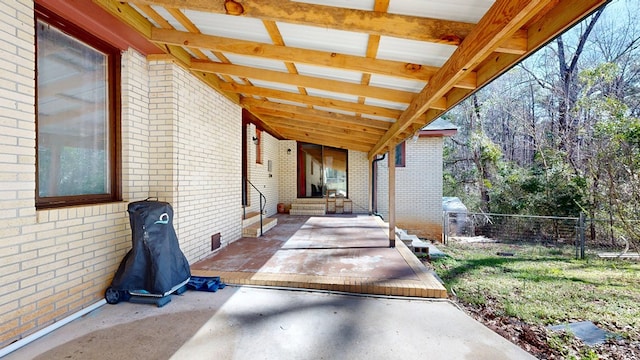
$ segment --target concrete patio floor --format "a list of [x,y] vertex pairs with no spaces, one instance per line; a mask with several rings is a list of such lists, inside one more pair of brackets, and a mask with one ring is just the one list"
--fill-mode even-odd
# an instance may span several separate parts
[[234,359],[468,359],[535,359],[531,355],[471,318],[447,300],[425,297],[447,297],[444,288],[402,242],[396,242],[397,247],[390,249],[385,224],[375,216],[341,216],[313,217],[278,215],[279,225],[261,238],[242,238],[192,266],[193,275],[221,276],[226,283],[235,284],[213,293],[192,291],[172,296],[172,301],[163,307],[125,302],[115,305],[105,305],[7,355],[3,360],[26,359]]
[[355,360],[398,359],[472,359],[477,360],[536,359],[521,349],[477,322],[447,301],[417,298],[336,294],[324,291],[292,290],[232,286],[214,293],[188,291],[163,307],[125,302],[115,305],[105,305],[20,349],[8,354],[3,360],[35,359],[40,360],[103,360],[123,359],[150,360],[174,359],[179,360],[220,359],[248,360],[263,359],[272,360],[343,359]]
[[438,280],[401,241],[396,241],[396,248],[389,248],[388,225],[376,216],[358,215],[310,216],[293,216],[278,214],[278,225],[260,238],[243,238],[227,246],[211,256],[192,265],[192,274],[198,276],[219,276],[228,284],[271,286],[342,291],[351,293],[443,298],[447,296],[446,289]]

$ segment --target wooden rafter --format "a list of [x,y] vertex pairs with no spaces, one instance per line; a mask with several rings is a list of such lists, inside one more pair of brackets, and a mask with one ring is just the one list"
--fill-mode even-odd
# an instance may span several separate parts
[[342,139],[320,133],[309,131],[307,132],[291,130],[285,127],[280,128],[278,127],[273,127],[281,134],[292,140],[328,146],[345,149],[350,149],[358,151],[366,152],[370,150],[372,145],[370,143],[353,140],[349,140],[348,137]]
[[[198,35],[202,33],[200,31],[195,24],[182,13],[179,9],[173,8],[168,8],[167,11],[170,14],[183,26],[191,33]],[[198,59],[208,59],[210,58],[199,49],[194,49],[192,50]],[[222,54],[218,52],[212,53],[221,61],[224,63],[229,63],[228,59]],[[169,31],[173,31],[175,29],[165,20],[163,27]],[[224,75],[223,79],[228,82],[233,82],[233,79],[231,77]],[[156,29],[152,28],[152,33]],[[151,11],[155,12],[152,8]],[[170,27],[165,27],[168,25]]]
[[[415,93],[411,92],[380,87],[368,86],[341,81],[305,75],[292,74],[283,72],[249,67],[231,64],[225,64],[208,61],[193,60],[190,67],[192,70],[213,73],[239,76],[254,79],[274,82],[308,88],[312,88],[346,94],[376,98],[388,101],[402,103],[410,103],[415,95]],[[441,109],[446,107],[446,98],[441,98],[433,101],[430,105],[434,108]]]
[[409,126],[422,114],[429,109],[433,102],[445,96],[447,92],[453,88],[453,84],[490,55],[502,42],[516,32],[540,10],[555,0],[537,0],[521,1],[497,0],[474,29],[465,39],[444,65],[434,76],[421,92],[413,100],[409,106],[387,133],[378,142],[369,154],[369,158],[373,158],[379,151]]
[[[164,51],[163,55],[148,55],[149,60],[173,61],[242,107],[266,129],[279,137],[368,152],[371,159],[417,131],[567,28],[607,1],[605,0],[498,0],[477,24],[388,13],[390,0],[374,0],[372,10],[360,10],[285,0],[235,0],[241,10],[236,15],[257,20],[263,25],[267,40],[249,41],[260,37],[230,37],[233,33],[204,22],[193,11],[205,13],[224,14],[224,0],[92,0]],[[295,24],[368,34],[366,44],[354,45],[353,52],[333,52],[332,44],[317,44],[290,46],[286,43],[290,34],[280,33],[283,23]],[[415,64],[400,57],[380,58],[378,47],[395,38],[451,45],[456,49],[442,67]],[[282,71],[262,68],[278,61]],[[421,83],[425,85],[419,93],[414,86]],[[302,70],[312,69],[313,75]],[[254,58],[268,60],[262,63]],[[385,56],[391,49],[385,48]]]
[[[346,129],[357,130],[378,135],[383,135],[391,125],[391,123],[383,121],[363,118],[342,114],[333,113],[315,109],[310,109],[298,106],[268,102],[267,102],[250,107],[257,112],[266,113],[275,116],[279,114],[283,117],[288,117],[295,120],[302,119],[307,121],[314,122],[319,126],[338,125]],[[244,99],[242,103],[246,104],[252,101]]]
[[[293,127],[290,125],[286,125],[281,129],[278,124],[274,126],[278,131],[283,131],[286,136],[298,139],[307,139],[302,141],[335,147],[352,148],[353,146],[357,146],[361,149],[370,149],[373,144],[370,140],[354,137],[344,133],[343,135],[330,132],[323,129],[317,131],[315,130],[312,131],[307,129]],[[345,146],[348,141],[349,146]]]
[[379,87],[368,86],[306,75],[291,74],[278,71],[255,68],[245,66],[230,64],[224,64],[207,61],[201,61],[195,60],[191,62],[191,69],[198,71],[220,74],[234,75],[253,79],[304,87],[308,87],[323,90],[353,95],[370,97],[403,103],[410,103],[416,93]]
[[[154,25],[147,19],[130,6],[129,4],[112,0],[93,0],[93,2],[100,6],[105,10],[131,27],[143,36],[149,39]],[[191,62],[191,55],[180,47],[171,45],[160,46],[165,52],[171,56],[171,60],[183,67],[188,69]],[[219,82],[216,77],[207,77],[201,72],[194,72],[194,75],[210,86],[218,91],[232,101],[237,103],[239,99],[236,94],[230,94],[225,92],[220,89]]]
[[[343,111],[367,114],[379,117],[384,117],[392,119],[396,119],[401,115],[402,111],[383,107],[363,104],[323,97],[307,95],[303,95],[290,92],[260,87],[254,86],[247,86],[236,84],[222,84],[221,88],[228,92],[234,92],[244,94],[248,96],[252,95],[298,103],[329,108],[333,108],[339,111]],[[277,102],[274,106],[278,106]]]
[[[263,23],[273,43],[277,46],[281,48],[285,46],[285,44],[278,27],[275,21],[267,20],[263,20]],[[285,65],[289,73],[294,74],[298,74],[296,66],[292,59],[288,58],[289,59],[281,59],[285,61]],[[298,87],[299,93],[303,95],[307,95],[307,90],[303,87]]]
[[[535,16],[526,26],[527,41],[531,51],[538,49],[543,46],[551,39],[581,20],[584,15],[596,11],[599,7],[608,2],[608,0],[566,0],[557,4],[542,15]],[[524,55],[506,54],[493,53],[476,67],[478,84],[479,88],[489,82],[523,59]],[[450,90],[447,94],[448,108],[453,107],[472,93],[472,91],[458,88]],[[421,116],[423,120],[417,119],[413,123],[427,124],[434,120],[441,115],[442,111],[431,109]],[[386,146],[379,148],[378,153],[385,152]]]
[[[476,25],[469,23],[386,13],[333,7],[282,0],[242,0],[243,11],[242,15],[259,19],[322,27],[385,36],[452,45],[459,45],[464,40]],[[226,13],[223,0],[133,0],[132,3],[146,5],[150,4],[223,14]],[[526,44],[522,45],[525,35],[513,33],[515,39],[505,38],[495,50],[510,53],[526,53]]]
[[[157,43],[217,51],[284,61],[288,63],[300,63],[318,66],[322,66],[402,78],[425,81],[429,81],[439,68],[436,67],[389,60],[375,59],[375,49],[372,56],[361,57],[321,51],[281,46],[236,39],[156,28],[152,30],[151,40]],[[457,83],[456,87],[471,89],[476,89],[476,78],[475,73],[471,71]]]
[[255,124],[257,128],[268,132],[272,135],[279,140],[283,140],[287,138],[285,137],[268,124],[263,121],[263,120],[259,118],[249,111],[247,109],[243,108],[242,112],[242,116],[243,120]]
[[367,143],[371,146],[374,145],[377,140],[378,136],[374,134],[361,131],[357,129],[352,130],[341,126],[330,125],[320,126],[310,121],[301,121],[292,119],[286,116],[282,117],[274,116],[266,114],[258,113],[264,119],[268,122],[270,126],[279,127],[285,127],[293,131],[312,132],[329,136],[334,139],[351,140],[359,140]]
[[[373,34],[369,34],[367,44],[366,55],[365,55],[367,59],[374,59],[376,58],[380,42],[381,36]],[[389,5],[389,0],[375,0],[373,8],[374,12],[382,13],[386,13]],[[362,74],[361,81],[361,85],[369,85],[371,78],[371,73],[366,72]],[[366,102],[366,98],[361,95],[358,99],[358,104],[363,104]],[[359,113],[356,113],[356,116],[363,116]],[[405,70],[408,66],[404,66]],[[474,80],[474,87],[475,85],[475,78]]]

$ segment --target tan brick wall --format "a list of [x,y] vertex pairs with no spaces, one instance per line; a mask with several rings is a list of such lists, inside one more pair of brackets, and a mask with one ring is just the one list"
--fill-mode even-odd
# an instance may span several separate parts
[[128,202],[154,196],[173,203],[176,226],[181,245],[191,262],[210,254],[210,234],[221,232],[223,242],[227,243],[241,237],[241,111],[239,107],[213,91],[181,68],[167,63],[148,63],[144,57],[132,50],[124,52],[122,62],[122,202],[35,211],[35,59],[33,2],[29,0],[4,1],[0,9],[0,138],[0,271],[0,348],[101,300],[124,254],[130,249],[131,238],[126,209]]
[[[0,126],[7,142],[12,137],[13,147],[3,143],[0,160],[0,180],[1,184],[0,208],[13,211],[3,212],[3,227],[0,231],[0,287],[0,347],[45,327],[101,299],[120,261],[130,246],[126,202],[35,211],[35,151],[34,76],[35,58],[33,52],[33,6],[30,0],[24,4],[14,3],[11,18],[21,18],[20,22],[13,22],[17,34],[31,32],[30,46],[18,39],[3,39],[0,52],[12,49],[21,54],[21,58],[2,55],[4,68],[24,69],[10,72],[18,75],[1,84],[0,105],[12,100],[13,93],[23,93],[21,103],[14,102],[13,111],[0,111]],[[133,86],[134,81],[128,81],[132,70],[141,64],[139,55],[128,52],[123,55],[123,93],[125,82]],[[131,137],[130,122],[144,114],[144,110],[134,114],[123,112],[123,142]],[[129,172],[132,166],[123,166],[123,179],[133,178]],[[129,97],[123,100],[123,109],[132,106]],[[6,16],[6,6],[0,13],[0,17]],[[25,70],[30,63],[31,73]]]
[[348,155],[348,196],[352,201],[353,213],[369,213],[369,169],[367,153],[349,150]]
[[[368,213],[369,179],[367,154],[363,152],[353,151],[348,151],[348,195],[352,202],[352,211],[355,213]],[[297,141],[283,140],[279,142],[279,167],[278,175],[279,197],[279,202],[289,205],[297,198]],[[287,152],[291,148],[291,153]]]
[[[177,137],[177,121],[173,121],[178,111],[177,105],[176,82],[173,64],[166,62],[151,62],[149,66],[149,106],[148,138],[146,144],[149,148],[149,187],[150,195],[162,201],[167,201],[173,204],[175,213],[175,195],[176,167],[177,155],[174,142]],[[178,223],[177,218],[174,222],[175,227]]]
[[[56,226],[37,227],[34,196],[35,190],[35,141],[34,82],[35,70],[33,1],[21,0],[4,5],[0,9],[0,24],[3,24],[0,34],[0,195],[0,272],[2,276],[0,280],[0,346],[4,346],[24,332],[35,328],[42,320],[34,319],[31,315],[35,310],[35,304],[39,299],[33,297],[39,284],[24,282],[25,277],[51,277],[43,271],[38,273],[38,246],[32,245],[38,241],[36,230],[53,230]],[[55,241],[47,240],[48,246],[55,246]],[[23,268],[23,262],[31,265],[27,269]],[[23,234],[23,228],[32,230]]]
[[[247,128],[247,134],[248,166],[247,170],[249,179],[257,189],[265,195],[266,201],[264,210],[267,216],[273,216],[277,211],[277,205],[280,201],[280,164],[280,145],[278,140],[266,132],[262,130],[261,141],[259,145],[254,144],[252,139],[256,134],[256,126],[250,123]],[[260,202],[259,193],[249,185],[248,190],[248,195],[249,205],[246,210],[248,212],[258,212],[260,208]],[[256,162],[257,151],[256,146],[261,146],[262,156],[262,163]],[[271,171],[268,170],[269,162],[271,162]]]
[[[123,202],[35,211],[35,71],[33,2],[28,0],[3,1],[0,11],[0,117],[0,270],[0,348],[100,300],[123,256],[130,248],[131,238],[126,211],[127,203],[152,196],[172,203],[175,213],[174,223],[182,249],[192,263],[210,253],[210,235],[221,232],[223,245],[238,239],[241,233],[241,142],[242,136],[241,109],[173,63],[149,62],[134,50],[124,51],[122,69],[122,170]],[[295,141],[278,141],[265,133],[263,137],[263,165],[250,163],[251,176],[267,193],[269,214],[275,213],[277,202],[290,202],[295,198],[296,184]],[[349,152],[349,190],[356,212],[366,208],[367,180],[366,154]],[[272,172],[269,178],[268,160],[272,160]]]
[[[406,144],[406,167],[396,167],[396,222],[397,226],[406,230],[410,233],[424,238],[441,241],[442,227],[442,153],[443,139],[439,137],[424,137],[416,141],[408,140]],[[378,162],[377,193],[378,212],[387,220],[389,215],[388,182],[388,163],[386,159]]]
[[[0,81],[0,224],[0,237],[18,233],[19,225],[32,222],[35,217],[35,210],[33,206],[33,196],[35,189],[35,162],[34,81],[34,44],[33,5],[31,1],[22,0],[11,2],[0,9]],[[0,249],[8,244],[0,243]]]
[[150,155],[149,146],[150,137],[149,128],[150,121],[149,116],[149,71],[147,62],[144,56],[134,51],[128,51],[123,54],[123,65],[121,78],[122,120],[122,166],[123,172],[122,181],[123,193],[127,196],[127,200],[140,200],[149,196]]
[[172,63],[152,62],[150,66],[150,144],[152,152],[150,159],[150,195],[171,203],[174,209],[174,223],[181,247],[191,263],[211,254],[211,234],[220,233],[223,246],[241,237],[242,204],[241,199],[242,169],[241,141],[242,135],[241,108],[213,90],[180,67]]
[[[279,142],[279,156],[280,160],[279,165],[279,202],[280,202],[286,205],[291,205],[297,196],[297,142],[290,140],[283,140]],[[290,153],[287,151],[291,149]]]

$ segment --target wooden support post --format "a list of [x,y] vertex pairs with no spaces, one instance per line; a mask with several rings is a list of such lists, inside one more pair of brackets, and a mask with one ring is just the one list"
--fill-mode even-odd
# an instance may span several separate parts
[[395,168],[396,149],[395,145],[390,145],[388,154],[389,154],[388,162],[389,174],[389,184],[388,188],[389,202],[389,247],[395,247],[395,230],[396,224],[395,207],[395,187],[396,183]]
[[373,161],[368,161],[368,174],[369,178],[368,187],[368,214],[371,215],[373,214],[373,187],[372,185],[374,180],[373,179]]

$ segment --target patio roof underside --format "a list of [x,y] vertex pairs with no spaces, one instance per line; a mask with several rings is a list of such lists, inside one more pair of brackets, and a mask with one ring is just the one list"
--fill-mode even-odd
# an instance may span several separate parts
[[607,0],[334,0],[318,1],[250,0],[92,0],[97,4],[134,29],[165,52],[149,58],[169,58],[187,69],[215,89],[243,107],[261,126],[279,139],[288,139],[367,152],[370,159],[412,135],[478,89],[602,5]]

